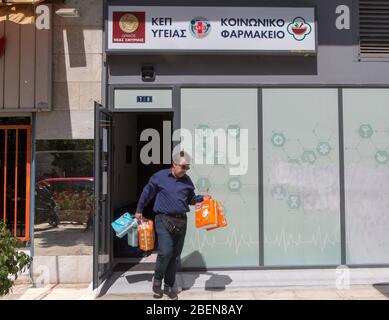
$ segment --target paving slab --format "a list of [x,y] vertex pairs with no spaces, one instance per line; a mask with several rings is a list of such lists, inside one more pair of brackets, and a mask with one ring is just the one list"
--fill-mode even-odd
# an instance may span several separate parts
[[294,290],[297,299],[310,300],[339,300],[343,298],[338,294],[337,290],[333,289],[325,288],[321,288],[323,289],[306,289]]
[[297,297],[295,291],[289,289],[285,290],[260,290],[256,289],[258,290],[253,290],[253,294],[256,300],[293,300],[297,299]]
[[24,283],[15,285],[14,286],[9,294],[0,298],[0,300],[17,300],[26,293],[27,290],[32,287],[32,285],[28,283]]
[[369,286],[365,287],[352,287],[349,289],[337,290],[337,293],[344,299],[349,299],[356,300],[363,299],[361,300],[368,299],[388,299],[388,298],[372,286]]
[[231,291],[228,290],[219,292],[216,291],[212,292],[212,299],[215,300],[255,300],[255,297],[252,291]]

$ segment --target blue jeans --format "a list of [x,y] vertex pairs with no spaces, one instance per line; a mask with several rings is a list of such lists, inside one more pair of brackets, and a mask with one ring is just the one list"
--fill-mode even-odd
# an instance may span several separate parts
[[156,231],[158,238],[158,254],[156,262],[155,271],[155,279],[160,280],[164,279],[165,286],[173,287],[174,286],[177,267],[183,247],[186,233],[186,226],[183,234],[176,235],[172,235],[166,228],[163,223],[161,219],[161,215],[159,213],[155,218],[155,225]]

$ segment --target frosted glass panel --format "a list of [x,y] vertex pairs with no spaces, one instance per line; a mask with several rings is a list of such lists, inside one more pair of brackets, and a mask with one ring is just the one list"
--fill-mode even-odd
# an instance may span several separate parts
[[266,266],[325,265],[340,263],[340,216],[339,171],[338,102],[338,93],[336,89],[263,89],[263,124],[264,220],[264,257]]
[[212,196],[223,203],[228,223],[227,227],[209,231],[195,228],[193,206],[188,221],[188,230],[182,257],[182,265],[190,267],[232,267],[259,266],[259,244],[258,163],[258,136],[257,89],[182,89],[181,94],[181,127],[193,133],[193,145],[198,152],[199,143],[195,144],[195,128],[207,128],[212,131],[221,129],[228,134],[235,135],[236,140],[239,144],[238,151],[243,143],[245,130],[247,130],[247,170],[243,175],[229,170],[238,167],[233,161],[218,161],[227,155],[221,151],[218,144],[214,154],[214,164],[194,164],[192,168],[188,173],[197,187],[196,192],[201,194],[208,187]]
[[344,113],[345,181],[346,215],[346,244],[347,264],[372,264],[389,263],[389,89],[344,89],[343,93]]

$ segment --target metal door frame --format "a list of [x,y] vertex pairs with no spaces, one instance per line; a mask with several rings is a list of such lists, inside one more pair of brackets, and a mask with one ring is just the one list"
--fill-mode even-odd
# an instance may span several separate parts
[[[93,264],[93,288],[95,289],[101,285],[109,276],[112,271],[113,258],[112,243],[112,236],[107,236],[108,244],[108,268],[100,277],[99,272],[99,248],[100,244],[99,240],[100,236],[100,218],[107,218],[101,210],[100,202],[103,202],[100,187],[101,163],[100,132],[100,127],[101,115],[104,114],[110,118],[110,131],[108,135],[108,154],[107,189],[108,187],[106,200],[108,203],[108,209],[109,215],[112,215],[112,203],[111,199],[112,181],[112,159],[113,153],[112,138],[113,136],[112,113],[101,105],[95,102],[95,130],[94,171],[94,189],[95,201],[94,224]],[[113,231],[109,228],[110,235]]]

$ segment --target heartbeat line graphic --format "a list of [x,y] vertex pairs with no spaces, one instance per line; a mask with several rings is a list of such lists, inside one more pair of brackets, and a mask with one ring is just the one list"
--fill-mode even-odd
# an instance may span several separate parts
[[323,233],[320,226],[319,226],[316,231],[311,235],[310,239],[303,239],[302,233],[296,234],[291,233],[285,231],[285,228],[282,228],[280,234],[276,235],[273,239],[269,239],[269,238],[265,236],[265,244],[271,245],[275,245],[284,249],[284,252],[287,252],[290,247],[298,247],[302,245],[308,245],[312,244],[317,247],[318,245],[322,253],[326,249],[327,245],[331,245],[331,246],[339,244],[340,240],[340,236],[339,233],[331,234],[328,232]]
[[[235,227],[229,234],[229,236],[224,240],[220,240],[216,239],[216,236],[209,234],[204,234],[202,235],[200,230],[196,230],[196,233],[192,236],[188,242],[190,247],[193,249],[197,249],[200,251],[205,248],[213,248],[217,246],[231,248],[235,248],[235,254],[239,253],[240,248],[244,246],[249,247],[254,246],[252,245],[258,246],[259,242],[258,240],[254,240],[252,235],[245,233],[241,232],[237,233]],[[204,230],[203,232],[208,232]]]
[[[283,228],[281,229],[279,234],[277,234],[272,238],[265,236],[264,240],[266,245],[274,245],[283,248],[284,252],[287,252],[289,248],[302,246],[305,245],[313,245],[320,248],[322,253],[328,246],[338,245],[340,242],[340,234],[336,233],[322,232],[320,225],[315,232],[311,236],[304,240],[302,233],[295,234],[288,232]],[[197,250],[201,251],[205,248],[213,248],[217,247],[234,249],[235,254],[237,255],[242,247],[259,246],[259,241],[254,239],[253,235],[242,232],[237,232],[235,228],[229,233],[229,236],[223,240],[217,239],[216,236],[208,234],[202,234],[202,231],[198,230],[193,235],[188,242],[189,246],[192,250]]]

